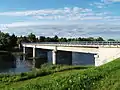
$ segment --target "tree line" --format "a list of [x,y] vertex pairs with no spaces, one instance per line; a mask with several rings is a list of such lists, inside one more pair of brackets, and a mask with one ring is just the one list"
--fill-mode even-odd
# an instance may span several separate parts
[[[25,42],[65,42],[80,41],[106,41],[101,37],[94,38],[92,37],[84,38],[80,37],[76,38],[67,38],[59,37],[56,35],[53,37],[49,37],[41,36],[37,37],[35,34],[31,33],[29,35],[25,36],[17,36],[14,34],[10,35],[9,33],[4,33],[0,31],[0,50],[10,50],[16,47],[22,43]],[[113,39],[108,39],[108,41],[116,41]]]

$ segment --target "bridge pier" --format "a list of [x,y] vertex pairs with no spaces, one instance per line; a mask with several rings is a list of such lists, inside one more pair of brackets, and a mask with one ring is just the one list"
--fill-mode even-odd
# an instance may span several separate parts
[[36,49],[37,48],[33,47],[33,58],[37,57],[36,56]]
[[98,64],[99,60],[99,56],[100,55],[96,54],[94,55],[95,65],[96,66],[100,66]]
[[23,47],[23,54],[26,54],[26,47]]
[[57,51],[53,50],[52,53],[52,64],[57,64],[57,56],[56,58]]

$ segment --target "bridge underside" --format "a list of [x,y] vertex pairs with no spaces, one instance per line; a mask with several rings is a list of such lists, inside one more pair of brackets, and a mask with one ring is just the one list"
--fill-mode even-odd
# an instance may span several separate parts
[[[95,65],[95,64],[94,60],[95,62],[94,54],[88,53],[71,52],[67,51],[62,51],[56,50],[58,51],[54,52],[51,50],[36,48],[35,49],[35,56],[33,53],[34,48],[33,50],[33,48],[26,48],[27,57],[30,58],[28,57],[32,57],[34,66],[35,67],[40,67],[41,64],[48,63],[56,64],[71,65]],[[55,53],[55,56],[53,56],[53,53]],[[55,60],[52,59],[55,58]],[[34,56],[34,58],[33,57]]]

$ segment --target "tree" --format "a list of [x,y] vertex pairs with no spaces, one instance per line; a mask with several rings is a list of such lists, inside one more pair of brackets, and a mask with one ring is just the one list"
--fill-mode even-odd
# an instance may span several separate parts
[[36,42],[36,38],[35,34],[31,33],[28,35],[28,40],[31,42]]
[[49,37],[48,37],[44,40],[47,42],[52,42],[52,39]]
[[15,47],[17,44],[17,36],[15,36],[14,33],[11,37],[10,35],[10,45],[11,47]]
[[113,39],[109,39],[106,41],[116,41]]
[[65,38],[61,38],[60,37],[59,42],[67,42],[67,39]]
[[59,39],[57,35],[55,35],[53,39],[54,42],[58,42],[58,38]]
[[95,41],[103,41],[105,40],[101,37],[99,37],[95,39],[97,40]]
[[46,39],[44,36],[40,36],[40,40],[38,41],[43,42],[45,42],[45,38]]
[[10,46],[10,35],[7,33],[0,32],[0,49],[8,49]]
[[96,40],[92,37],[90,37],[86,39],[88,40],[86,41],[94,41]]

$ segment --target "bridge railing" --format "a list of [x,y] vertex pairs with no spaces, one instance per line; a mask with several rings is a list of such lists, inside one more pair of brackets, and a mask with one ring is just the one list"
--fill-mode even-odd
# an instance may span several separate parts
[[76,41],[72,42],[43,42],[29,43],[21,43],[24,44],[31,44],[29,45],[33,44],[37,44],[48,45],[54,45],[65,46],[78,45],[120,45],[120,42],[114,41]]

